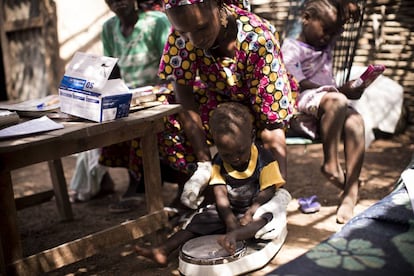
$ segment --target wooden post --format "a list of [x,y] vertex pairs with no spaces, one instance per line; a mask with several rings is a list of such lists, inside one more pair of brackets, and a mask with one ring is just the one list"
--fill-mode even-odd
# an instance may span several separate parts
[[159,119],[161,120],[155,121],[153,131],[147,135],[143,136],[141,139],[141,147],[146,150],[143,150],[143,165],[144,175],[145,189],[146,191],[145,196],[146,196],[147,212],[150,213],[162,210],[164,206],[163,207],[162,194],[162,187],[160,171],[160,163],[158,147],[157,130],[163,127],[163,120]]

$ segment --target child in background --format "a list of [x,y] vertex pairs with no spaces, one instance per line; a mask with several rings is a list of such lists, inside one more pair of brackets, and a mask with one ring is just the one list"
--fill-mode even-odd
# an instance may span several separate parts
[[[219,244],[231,254],[235,251],[236,241],[253,238],[272,239],[276,237],[286,225],[286,208],[291,196],[286,190],[280,188],[285,182],[280,174],[279,167],[272,154],[261,145],[254,142],[255,136],[252,118],[248,108],[239,103],[229,102],[221,104],[214,110],[209,122],[211,133],[217,147],[218,152],[213,160],[213,168],[209,186],[213,188],[215,199],[215,203],[199,210],[187,223],[184,227],[172,236],[163,244],[154,248],[135,247],[137,254],[149,258],[160,264],[166,264],[168,255],[174,250],[189,240],[198,236],[223,233],[218,239]],[[273,235],[266,237],[263,233],[268,234],[270,229],[260,232],[270,222],[276,223],[271,226],[274,231]],[[267,208],[265,203],[274,204],[272,208]]]
[[[351,88],[353,80],[346,83],[341,87],[336,87],[333,71],[332,62],[333,47],[341,32],[343,24],[354,14],[357,7],[353,2],[336,0],[310,0],[305,2],[302,14],[302,26],[300,34],[294,39],[290,38],[285,39],[282,49],[285,64],[288,71],[298,80],[300,87],[300,92],[296,101],[298,111],[315,119],[315,124],[319,129],[323,145],[324,159],[321,171],[328,179],[343,190],[340,203],[337,210],[337,223],[346,223],[353,215],[353,210],[357,202],[359,179],[365,152],[364,123],[360,114],[348,105],[348,99],[359,99],[366,87]],[[338,156],[338,150],[341,138],[343,137],[345,161],[345,170],[342,169]]]

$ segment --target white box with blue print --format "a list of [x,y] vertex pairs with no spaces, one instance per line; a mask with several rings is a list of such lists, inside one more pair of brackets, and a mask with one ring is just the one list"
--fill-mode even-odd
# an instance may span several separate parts
[[77,51],[69,64],[61,81],[59,89],[60,105],[61,111],[68,114],[98,122],[102,122],[128,116],[131,102],[132,94],[121,78],[116,74],[117,70],[116,65],[118,59],[110,57],[102,56],[79,52]]

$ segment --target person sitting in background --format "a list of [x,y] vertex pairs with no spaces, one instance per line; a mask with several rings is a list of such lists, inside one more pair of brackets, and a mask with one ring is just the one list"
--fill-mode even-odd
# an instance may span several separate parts
[[[366,86],[352,87],[354,80],[349,81],[340,87],[336,87],[332,66],[332,52],[336,39],[341,34],[342,27],[352,14],[358,14],[354,11],[350,12],[349,3],[345,5],[340,0],[309,0],[305,2],[302,14],[302,25],[300,34],[295,39],[287,38],[283,41],[282,49],[284,61],[288,70],[299,82],[300,92],[296,100],[298,111],[314,121],[315,128],[310,130],[314,133],[319,129],[323,145],[324,159],[321,171],[331,182],[340,187],[343,191],[337,211],[337,223],[346,223],[353,215],[353,210],[358,200],[359,180],[365,152],[364,122],[360,114],[348,105],[348,100],[360,98]],[[343,140],[345,157],[345,170],[342,169],[338,156],[339,145],[342,136]],[[352,7],[357,7],[354,3]]]
[[[166,39],[170,30],[170,24],[166,16],[162,11],[162,5],[160,1],[156,0],[139,1],[135,0],[105,0],[110,10],[116,14],[104,23],[101,36],[104,55],[118,58],[118,64],[122,78],[130,89],[150,85],[160,84],[160,80],[157,75],[160,60]],[[119,202],[109,205],[110,212],[124,212],[132,210],[143,198],[137,196],[144,191],[144,186],[142,172],[142,164],[139,138],[130,141],[83,153],[78,157],[78,165],[71,183],[72,197],[73,201],[85,199],[83,195],[85,190],[82,186],[87,178],[90,183],[85,189],[91,191],[88,195],[92,195],[107,186],[113,186],[113,182],[108,173],[106,167],[123,167],[128,169],[129,179],[128,188]]]
[[[286,225],[286,207],[291,198],[289,193],[281,187],[286,183],[280,174],[279,166],[272,153],[261,144],[255,142],[255,131],[253,127],[253,117],[247,107],[239,103],[233,102],[227,102],[219,105],[212,113],[210,120],[210,131],[218,151],[213,160],[212,175],[208,186],[213,188],[215,199],[215,203],[199,210],[187,221],[185,226],[161,245],[151,248],[146,248],[136,245],[135,249],[138,255],[146,257],[160,264],[165,265],[169,254],[187,241],[198,236],[213,234],[222,234],[218,239],[218,243],[231,254],[234,254],[236,242],[256,237],[257,238],[266,239],[263,233],[276,232],[267,238],[272,239],[278,236]],[[271,208],[259,212],[259,208],[272,201],[278,201],[278,208]],[[274,218],[276,220],[271,229],[267,229],[258,235],[259,231]]]

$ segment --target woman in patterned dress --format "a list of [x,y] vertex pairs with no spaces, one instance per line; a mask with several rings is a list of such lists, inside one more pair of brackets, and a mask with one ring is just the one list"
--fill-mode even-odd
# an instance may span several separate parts
[[[186,155],[182,154],[181,165],[185,166],[190,161],[197,161],[197,168],[191,178],[185,184],[181,199],[184,204],[193,209],[197,208],[202,198],[200,195],[210,177],[211,171],[211,158],[209,147],[208,121],[211,113],[220,102],[237,101],[247,106],[254,116],[258,137],[273,154],[279,163],[282,175],[286,180],[286,149],[284,127],[292,112],[291,97],[291,85],[281,55],[278,35],[274,27],[267,21],[248,11],[231,4],[226,4],[219,0],[164,0],[165,11],[173,27],[166,44],[160,66],[159,75],[161,79],[169,80],[173,82],[176,101],[183,105],[183,110],[178,117],[186,136],[174,135],[175,141],[179,141],[183,144],[191,144],[193,154],[190,160],[186,159]],[[167,158],[178,165],[177,160],[172,155]],[[171,150],[172,154],[178,153]]]

